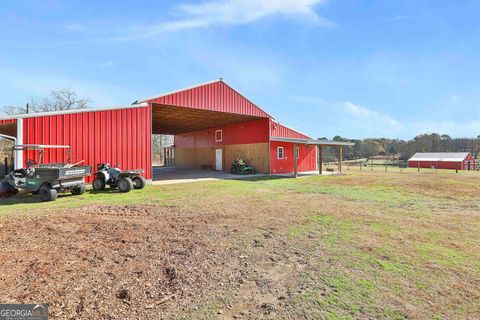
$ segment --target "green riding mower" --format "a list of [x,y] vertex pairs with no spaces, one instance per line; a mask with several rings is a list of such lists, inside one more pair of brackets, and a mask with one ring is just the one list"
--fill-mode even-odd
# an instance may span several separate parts
[[251,166],[250,166],[242,159],[237,159],[233,161],[231,169],[231,173],[233,174],[244,175],[251,174],[255,174],[255,169]]

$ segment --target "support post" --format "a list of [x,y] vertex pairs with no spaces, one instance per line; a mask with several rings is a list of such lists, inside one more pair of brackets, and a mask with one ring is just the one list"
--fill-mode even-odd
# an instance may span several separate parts
[[298,162],[297,155],[297,145],[295,142],[293,145],[293,149],[294,165],[294,176],[296,179],[298,175],[297,168],[297,160]]
[[323,170],[323,166],[322,151],[322,145],[318,145],[318,165],[319,175],[322,175]]
[[[16,120],[17,124],[17,135],[16,139],[15,144],[20,145],[24,144],[23,139],[23,120],[24,119],[20,118]],[[23,168],[23,150],[16,150],[14,156],[14,169],[19,169]]]
[[[197,136],[196,138],[197,134],[198,133],[194,133],[194,168],[197,168]],[[215,150],[214,151],[215,153]]]
[[342,154],[343,150],[342,146],[338,146],[338,152],[339,170],[340,174],[342,171]]

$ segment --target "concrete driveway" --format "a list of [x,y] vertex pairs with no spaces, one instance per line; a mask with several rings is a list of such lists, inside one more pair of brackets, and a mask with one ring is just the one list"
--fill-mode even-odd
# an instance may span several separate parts
[[255,177],[266,176],[265,174],[245,175],[235,175],[230,173],[212,170],[194,169],[190,168],[168,167],[153,167],[153,180],[152,184],[157,185],[167,184],[182,183],[200,181],[211,181],[225,179],[241,179]]

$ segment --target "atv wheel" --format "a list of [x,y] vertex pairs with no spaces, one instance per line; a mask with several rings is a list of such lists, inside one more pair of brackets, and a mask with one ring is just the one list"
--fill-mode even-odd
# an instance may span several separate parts
[[54,201],[57,199],[58,195],[57,191],[55,189],[51,189],[51,188],[47,186],[44,186],[39,189],[39,195],[42,202],[53,201]]
[[124,192],[123,193],[131,191],[134,186],[133,183],[132,179],[131,179],[127,177],[126,178],[122,178],[118,181],[117,186],[120,192]]
[[144,188],[146,184],[146,180],[145,179],[143,176],[137,176],[132,179],[133,183],[134,190],[135,189],[142,189]]
[[92,185],[94,190],[99,191],[104,190],[106,184],[104,179],[100,178],[96,177],[98,178],[95,178]]
[[81,195],[85,193],[86,191],[86,185],[84,184],[83,184],[79,185],[79,186],[72,189],[71,192],[74,195]]

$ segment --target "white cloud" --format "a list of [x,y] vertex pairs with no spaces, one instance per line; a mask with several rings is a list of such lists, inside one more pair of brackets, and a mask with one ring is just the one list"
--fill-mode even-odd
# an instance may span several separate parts
[[397,128],[401,126],[399,122],[390,116],[386,114],[380,113],[376,111],[373,111],[361,106],[353,104],[352,102],[344,102],[344,108],[347,113],[355,117],[355,119],[367,126],[375,125],[376,126],[386,127]]
[[132,40],[151,37],[169,32],[200,28],[204,28],[221,25],[244,25],[270,17],[275,16],[280,16],[300,19],[318,25],[327,26],[333,23],[315,13],[315,6],[326,3],[327,0],[227,0],[221,1],[217,0],[215,1],[208,1],[198,4],[184,4],[176,7],[177,19],[158,23],[135,31],[122,36],[112,38],[115,40]]
[[191,17],[197,18],[212,24],[216,23],[227,24],[243,24],[252,22],[269,16],[278,15],[289,16],[308,17],[315,21],[321,20],[314,10],[314,6],[326,1],[323,0],[245,0],[228,0],[226,1],[217,1],[205,2],[199,5],[184,5],[180,6],[181,10]]
[[[378,111],[349,102],[340,103],[315,96],[293,96],[293,101],[300,103],[297,106],[298,114],[305,114],[312,115],[307,119],[302,119],[302,127],[316,136],[326,136],[331,137],[338,135],[354,138],[367,138],[378,137],[411,139],[419,134],[428,133],[434,133],[447,134],[453,137],[477,137],[480,133],[480,117],[474,114],[469,117],[455,118],[447,116],[438,117],[439,113],[437,108],[430,114],[423,115],[419,113],[402,112],[398,119],[388,114],[389,110]],[[458,96],[452,95],[447,98],[458,103],[466,99]],[[320,123],[317,119],[321,119]]]
[[425,119],[426,120],[414,121],[408,123],[409,132],[412,132],[411,136],[415,136],[422,133],[438,133],[442,134],[445,133],[451,136],[456,137],[477,137],[480,133],[480,119],[468,119],[464,121],[442,120],[437,121]]

